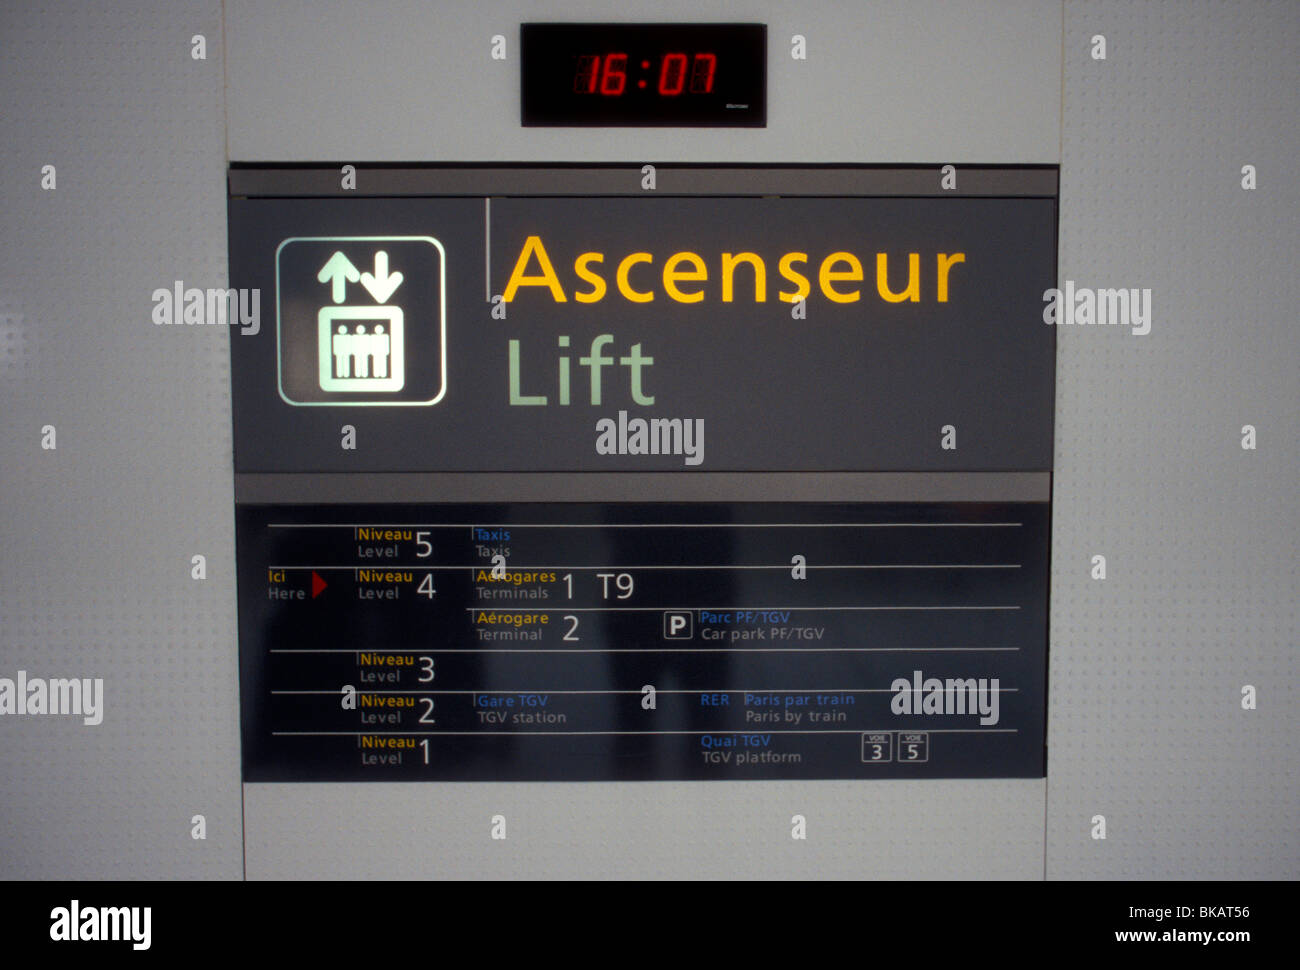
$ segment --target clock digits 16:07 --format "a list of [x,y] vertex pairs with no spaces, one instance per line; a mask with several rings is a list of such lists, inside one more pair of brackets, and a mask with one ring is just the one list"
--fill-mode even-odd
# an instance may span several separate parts
[[[697,94],[712,93],[718,57],[712,53],[702,52],[689,55],[683,52],[672,52],[663,54],[658,67],[657,93],[662,96],[676,96],[686,92]],[[622,95],[627,87],[628,53],[614,52],[603,55],[581,55],[576,58],[576,69],[573,81],[573,92],[581,94]],[[650,72],[652,66],[651,60],[640,60],[640,71]],[[640,78],[636,83],[638,88],[646,89],[648,81]]]

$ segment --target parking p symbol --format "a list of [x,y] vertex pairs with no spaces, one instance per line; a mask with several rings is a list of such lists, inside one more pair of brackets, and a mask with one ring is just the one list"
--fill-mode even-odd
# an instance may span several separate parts
[[693,618],[691,612],[664,612],[664,639],[691,639],[693,635]]

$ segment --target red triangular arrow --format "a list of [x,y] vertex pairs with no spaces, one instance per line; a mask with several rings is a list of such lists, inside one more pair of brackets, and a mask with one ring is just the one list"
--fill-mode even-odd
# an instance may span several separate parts
[[313,570],[311,576],[311,581],[312,599],[316,598],[327,586],[327,583]]

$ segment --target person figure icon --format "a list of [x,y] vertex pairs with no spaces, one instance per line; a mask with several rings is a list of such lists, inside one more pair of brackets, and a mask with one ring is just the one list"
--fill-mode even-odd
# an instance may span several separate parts
[[[322,337],[328,341],[328,346],[319,346],[318,354],[322,368],[321,385],[324,390],[351,390],[375,386],[374,382],[394,382],[399,389],[403,381],[401,353],[401,315],[395,310],[390,316],[377,315],[382,322],[352,325],[331,321],[322,328]],[[340,307],[353,318],[368,318],[367,307]]]
[[340,324],[331,340],[331,350],[334,362],[334,377],[339,378],[346,378],[350,376],[349,358],[350,354],[350,339],[345,325]]
[[375,332],[369,337],[369,343],[373,359],[372,372],[375,378],[386,378],[388,374],[390,337],[384,331],[383,324],[375,326]]
[[352,378],[366,378],[370,376],[369,369],[370,358],[369,349],[370,341],[366,334],[366,329],[364,325],[359,324],[354,335],[352,335],[349,343],[352,359]]

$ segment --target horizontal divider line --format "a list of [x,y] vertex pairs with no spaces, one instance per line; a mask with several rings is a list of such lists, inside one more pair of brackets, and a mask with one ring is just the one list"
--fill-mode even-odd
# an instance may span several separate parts
[[315,648],[301,649],[271,648],[270,653],[304,654],[327,653],[423,654],[434,653],[654,653],[670,652],[691,653],[716,652],[980,652],[1017,652],[1020,647],[841,647],[791,646],[754,648],[714,647],[682,648],[677,647],[633,648],[546,648],[448,648],[426,647],[398,648]]
[[[479,694],[605,695],[642,695],[643,690],[560,690],[542,689],[528,690],[491,688],[472,690],[435,690],[421,689],[399,690],[380,690],[357,687],[355,693],[374,694],[442,694],[446,695]],[[656,689],[656,694],[714,694],[729,693],[767,694],[774,693],[805,694],[896,693],[894,688],[817,689],[795,688],[761,689],[739,689],[702,688],[698,689]],[[341,689],[305,690],[273,689],[268,692],[273,695],[322,695],[337,696]],[[994,688],[999,693],[1018,692],[1019,688]]]
[[1019,733],[1019,729],[973,728],[967,729],[907,728],[894,727],[888,728],[868,729],[784,730],[758,729],[745,731],[728,729],[707,731],[667,730],[618,731],[498,731],[490,729],[479,731],[421,731],[417,732],[353,731],[271,731],[272,736],[333,736],[356,737],[376,735],[394,737],[440,735],[491,737],[503,735],[607,736],[612,735],[698,735],[721,734],[745,735],[784,734],[862,734],[898,732],[903,733]]
[[487,526],[477,523],[399,523],[395,524],[355,523],[269,523],[268,528],[331,528],[416,529],[451,528],[463,529],[480,528],[490,529],[507,528],[594,528],[601,529],[624,528],[880,528],[903,527],[1021,527],[1023,523],[1018,522],[904,523],[829,523],[819,522],[797,523],[732,523],[512,523],[500,523]]
[[[768,564],[673,565],[669,564],[653,565],[510,565],[505,568],[510,571],[569,570],[711,570],[792,570],[792,563]],[[264,568],[278,570],[349,570],[370,569],[378,571],[452,570],[492,570],[492,563],[466,566],[428,563],[405,565],[377,561],[374,565],[269,565]],[[811,564],[802,567],[810,570],[821,569],[1021,569],[1022,564]]]
[[664,606],[648,607],[568,607],[542,608],[530,606],[469,606],[461,609],[470,612],[537,613],[615,612],[778,612],[843,611],[936,610],[1018,610],[1022,608],[1017,605],[977,606],[972,605],[950,606],[788,606],[772,607],[760,606],[738,607],[668,607]]

